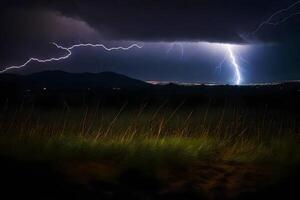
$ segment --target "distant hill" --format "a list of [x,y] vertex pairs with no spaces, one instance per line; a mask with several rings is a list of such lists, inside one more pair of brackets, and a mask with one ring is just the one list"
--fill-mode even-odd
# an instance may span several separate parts
[[239,105],[269,107],[277,108],[282,107],[300,112],[300,81],[291,81],[282,83],[243,85],[239,86],[225,85],[209,85],[205,84],[199,85],[183,85],[171,83],[164,85],[155,85],[138,80],[119,74],[111,72],[93,73],[69,73],[61,71],[45,71],[28,75],[0,74],[0,105],[14,104],[16,105],[22,102],[33,103],[47,107],[60,105],[65,106],[66,101],[68,105],[76,105],[80,106],[88,102],[101,102],[106,105],[122,105],[126,102],[130,105],[144,104],[147,101],[159,106],[164,102],[168,102],[173,105],[177,105],[183,102],[188,105],[212,104],[217,105],[222,105],[227,103]]
[[91,73],[71,73],[60,71],[45,71],[28,75],[2,74],[0,76],[0,87],[16,87],[26,89],[37,89],[41,88],[58,89],[85,89],[89,88],[93,89],[112,88],[141,88],[149,86],[150,84],[139,80],[127,77],[127,76],[111,72]]
[[4,89],[10,92],[17,90],[21,91],[28,90],[40,90],[44,88],[55,90],[63,90],[65,91],[95,89],[93,90],[112,89],[150,89],[151,93],[158,95],[178,94],[199,94],[209,96],[220,96],[251,95],[282,94],[288,92],[296,92],[300,95],[300,81],[290,81],[281,83],[261,84],[244,85],[240,86],[203,84],[199,85],[183,85],[175,83],[163,84],[164,85],[158,84],[156,85],[122,75],[112,72],[90,73],[70,73],[62,71],[44,71],[27,75],[5,74],[0,74],[0,89]]

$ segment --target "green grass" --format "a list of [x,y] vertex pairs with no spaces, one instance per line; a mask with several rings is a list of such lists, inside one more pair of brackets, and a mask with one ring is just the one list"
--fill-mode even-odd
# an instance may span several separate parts
[[267,143],[255,141],[254,139],[250,138],[242,141],[229,139],[204,136],[194,137],[172,136],[168,136],[156,138],[133,138],[129,139],[119,138],[104,138],[96,140],[94,138],[81,136],[55,136],[47,137],[29,136],[25,137],[1,137],[1,150],[2,154],[12,155],[21,159],[56,160],[66,161],[67,160],[110,160],[124,164],[135,163],[133,164],[143,163],[146,165],[177,164],[197,161],[202,160],[215,160],[232,161],[244,163],[262,163],[295,164],[300,162],[300,156],[299,143],[293,139],[283,138],[277,138]]
[[300,164],[300,151],[297,133],[299,126],[296,119],[283,112],[263,109],[255,110],[236,107],[203,107],[193,108],[180,106],[173,108],[166,107],[150,108],[144,105],[137,109],[127,109],[125,105],[117,109],[104,109],[97,107],[59,111],[42,111],[38,109],[23,109],[7,110],[2,113],[0,143],[1,154],[27,160],[39,160],[55,162],[66,162],[74,160],[110,161],[124,167],[137,167],[146,169],[167,166],[185,165],[206,160],[215,161],[229,161],[241,163],[257,163],[270,164],[276,166],[294,166]]

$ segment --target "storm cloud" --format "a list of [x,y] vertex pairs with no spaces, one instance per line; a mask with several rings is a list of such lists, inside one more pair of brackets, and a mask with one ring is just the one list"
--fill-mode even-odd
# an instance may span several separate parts
[[[19,9],[33,11],[61,13],[60,15],[82,21],[95,30],[106,39],[117,40],[154,41],[203,41],[227,43],[241,43],[253,40],[267,42],[283,42],[287,41],[298,40],[300,29],[297,25],[299,18],[295,17],[280,26],[280,28],[268,25],[255,35],[248,35],[262,22],[279,9],[286,8],[296,0],[275,1],[277,0],[242,0],[168,0],[161,1],[145,0],[125,0],[94,1],[78,0],[54,1],[10,1],[4,5],[7,13],[11,9]],[[34,27],[34,23],[27,24],[29,29]],[[18,18],[18,12],[15,16],[9,18]],[[300,10],[300,5],[293,8]],[[67,28],[61,32],[67,31]]]
[[[247,75],[247,82],[259,82],[295,79],[299,79],[299,63],[298,59],[300,50],[300,15],[295,15],[279,25],[264,25],[256,34],[251,34],[262,22],[266,20],[276,11],[287,7],[296,1],[294,0],[166,0],[161,1],[151,0],[64,0],[9,0],[1,2],[0,15],[0,24],[1,28],[0,37],[0,69],[5,66],[25,62],[29,57],[47,58],[66,54],[49,43],[54,42],[67,46],[80,43],[128,44],[134,42],[146,44],[142,51],[137,51],[107,55],[103,51],[98,52],[83,50],[76,50],[72,59],[59,63],[51,63],[44,65],[42,69],[59,69],[78,72],[89,71],[115,71],[145,80],[154,80],[207,81],[216,81],[215,67],[221,62],[224,52],[217,54],[210,53],[203,51],[198,52],[197,42],[222,43],[256,45],[246,59],[248,63],[242,63],[245,68],[242,74]],[[287,12],[281,13],[273,19],[275,22],[284,19],[292,13],[300,12],[300,3]],[[169,56],[165,53],[172,44],[184,44],[185,53],[184,59],[178,59],[180,45],[175,45]],[[220,79],[221,83],[229,80],[232,72],[229,66]],[[40,65],[29,66],[29,72],[41,69]],[[157,48],[154,52],[153,48]]]

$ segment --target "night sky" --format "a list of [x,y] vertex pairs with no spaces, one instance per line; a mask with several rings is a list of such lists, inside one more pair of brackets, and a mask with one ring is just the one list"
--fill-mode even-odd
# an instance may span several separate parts
[[18,65],[22,64],[31,57],[38,58],[47,58],[67,54],[63,50],[55,48],[50,42],[55,42],[66,47],[81,43],[102,43],[109,47],[120,46],[128,46],[135,43],[141,45],[143,49],[133,48],[128,51],[106,51],[101,48],[78,48],[73,50],[70,58],[61,61],[45,63],[37,63],[33,62],[21,69],[7,71],[11,73],[19,73],[23,74],[47,70],[62,70],[70,72],[94,72],[111,71],[120,73],[143,80],[231,84],[236,78],[233,66],[225,46],[230,44],[239,65],[242,78],[241,84],[269,82],[277,82],[300,79],[300,3],[276,15],[266,24],[256,31],[259,25],[279,10],[287,8],[297,1],[293,0],[150,0],[73,0],[67,1],[10,0],[1,2],[0,11],[0,43],[0,70],[12,65]]

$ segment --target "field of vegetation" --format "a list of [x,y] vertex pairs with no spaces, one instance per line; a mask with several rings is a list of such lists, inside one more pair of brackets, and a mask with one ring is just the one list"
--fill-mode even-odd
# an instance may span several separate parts
[[2,157],[24,163],[45,163],[70,182],[98,191],[95,182],[111,186],[100,194],[109,197],[117,193],[112,189],[126,184],[126,192],[135,190],[128,195],[140,198],[153,195],[164,196],[193,195],[193,197],[205,196],[209,199],[215,199],[221,196],[227,198],[235,198],[275,184],[291,174],[300,167],[300,140],[299,136],[300,126],[297,115],[283,110],[271,109],[267,107],[253,108],[226,104],[215,106],[209,104],[198,106],[188,106],[184,102],[174,105],[163,102],[158,107],[145,103],[135,106],[131,106],[126,104],[108,107],[101,104],[77,108],[67,107],[63,109],[44,109],[33,106],[2,107],[0,125],[0,153]]
[[197,194],[205,195],[213,199],[220,195],[232,198],[245,191],[252,192],[259,188],[274,183],[298,168],[300,161],[299,134],[299,124],[296,117],[287,112],[266,107],[255,109],[229,105],[213,106],[209,104],[197,107],[185,105],[184,102],[174,106],[163,103],[159,106],[152,106],[145,103],[134,107],[125,104],[117,107],[104,107],[100,105],[88,106],[80,108],[69,108],[49,110],[33,107],[25,107],[21,105],[17,108],[3,107],[1,118],[1,136],[0,145],[1,155],[20,161],[46,163],[57,170],[69,179],[81,184],[90,184],[96,180],[112,184],[120,184],[120,177],[125,176],[126,184],[134,177],[141,176],[141,180],[135,180],[133,184],[149,183],[149,177],[163,186],[159,185],[159,192],[169,194],[189,188],[186,184],[195,184],[194,189]]

